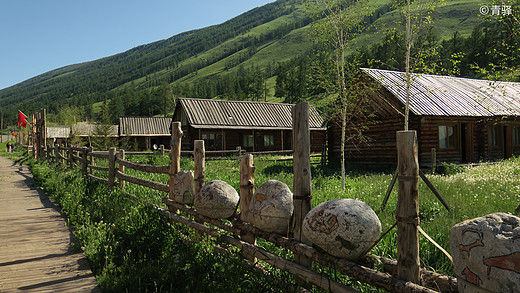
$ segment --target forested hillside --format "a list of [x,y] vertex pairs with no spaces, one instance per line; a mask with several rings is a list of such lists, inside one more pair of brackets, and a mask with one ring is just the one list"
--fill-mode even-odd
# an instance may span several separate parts
[[[321,89],[312,82],[312,68],[318,57],[311,33],[311,22],[316,21],[308,16],[303,0],[280,0],[252,10],[222,24],[183,33],[164,40],[140,46],[119,54],[90,62],[68,66],[45,73],[6,89],[0,91],[0,105],[9,119],[14,119],[17,108],[30,113],[42,107],[47,108],[51,118],[61,111],[73,108],[85,119],[100,119],[101,108],[109,109],[113,119],[120,115],[156,115],[172,111],[172,96],[204,98],[271,100],[293,102],[300,99],[319,99]],[[430,56],[431,60],[438,58],[444,59],[461,50],[466,68],[476,59],[485,62],[484,54],[477,50],[485,50],[488,46],[486,42],[500,38],[492,34],[503,29],[492,25],[475,29],[476,25],[482,22],[478,14],[479,2],[472,0],[453,0],[438,8],[435,15],[438,19],[433,29],[423,32],[424,40],[419,46],[442,45],[437,56]],[[402,36],[399,32],[400,16],[389,0],[373,0],[377,6],[374,13],[366,18],[367,28],[349,52],[362,59],[360,65],[383,68],[401,69],[399,64]],[[460,75],[475,73],[466,70],[458,63]],[[368,62],[378,58],[380,62]]]

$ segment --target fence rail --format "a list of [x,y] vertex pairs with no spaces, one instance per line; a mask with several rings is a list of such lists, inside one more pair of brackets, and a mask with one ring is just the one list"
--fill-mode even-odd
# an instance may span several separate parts
[[[116,155],[116,148],[101,152],[86,148],[65,148],[61,146],[49,147],[43,153],[51,160],[61,163],[78,161],[84,175],[88,178],[95,180],[112,188],[117,184],[122,187],[127,182],[167,193],[169,197],[162,200],[169,210],[153,205],[156,210],[173,221],[181,223],[193,228],[200,233],[205,233],[213,237],[218,237],[226,242],[243,250],[245,258],[252,260],[259,259],[294,275],[295,281],[304,280],[325,290],[337,292],[358,292],[349,287],[320,275],[312,270],[312,261],[330,267],[345,275],[349,276],[376,287],[392,292],[457,292],[456,278],[441,275],[425,270],[421,270],[423,284],[429,284],[429,288],[380,271],[363,264],[332,256],[296,239],[277,234],[263,231],[247,222],[248,200],[254,192],[254,171],[253,156],[249,154],[240,157],[240,207],[241,213],[228,221],[212,219],[199,214],[196,209],[175,201],[179,189],[174,179],[177,172],[181,171],[179,162],[181,153],[179,150],[182,133],[179,122],[173,122],[172,127],[173,131],[171,152],[170,165],[162,166],[140,164],[123,159],[128,154],[137,154],[123,151]],[[197,194],[205,181],[205,154],[203,141],[196,141],[194,152],[195,170],[193,194]],[[256,238],[262,238],[280,247],[291,251],[299,263],[277,256],[256,245]],[[169,174],[168,184],[152,181],[125,174],[125,167],[144,172],[150,173]],[[387,271],[398,271],[395,261],[372,255],[372,259],[379,259]],[[301,166],[304,175],[306,169],[299,156],[294,156],[295,166]],[[94,158],[108,160],[108,167],[95,165]],[[92,174],[93,170],[105,172],[108,179],[102,178]],[[192,216],[194,221],[175,212],[180,211]],[[209,227],[203,224],[208,223],[220,230]],[[305,196],[310,196],[310,192],[303,190]],[[67,157],[63,156],[63,152],[67,152]],[[303,202],[306,198],[299,196]],[[137,198],[134,194],[129,196]]]

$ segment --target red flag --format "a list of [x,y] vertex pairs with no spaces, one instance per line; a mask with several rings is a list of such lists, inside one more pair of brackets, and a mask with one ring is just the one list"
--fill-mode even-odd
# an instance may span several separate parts
[[25,131],[23,134],[23,137],[27,136],[26,135]]
[[21,123],[22,125],[22,127],[26,127],[27,122],[26,118],[28,117],[19,110],[18,117],[18,125],[19,127]]

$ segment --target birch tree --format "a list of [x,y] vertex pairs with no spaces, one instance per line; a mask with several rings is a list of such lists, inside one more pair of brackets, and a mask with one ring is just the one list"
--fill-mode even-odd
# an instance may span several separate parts
[[345,189],[345,151],[347,120],[347,116],[350,111],[355,108],[357,98],[349,94],[351,89],[350,83],[358,69],[356,66],[349,66],[346,62],[346,56],[347,50],[351,49],[356,37],[367,27],[363,19],[370,14],[372,10],[368,0],[356,0],[352,1],[340,0],[309,0],[308,5],[308,10],[316,20],[313,24],[315,42],[318,43],[323,50],[332,52],[330,54],[326,54],[329,58],[335,72],[335,82],[330,83],[324,82],[325,86],[336,99],[337,110],[341,119],[341,134],[340,157],[342,184],[342,188]]
[[409,130],[409,109],[411,85],[413,81],[412,79],[411,60],[411,52],[413,48],[413,43],[421,29],[425,26],[431,26],[433,23],[433,14],[438,5],[445,5],[445,0],[416,0],[412,2],[411,0],[394,0],[394,4],[401,12],[404,17],[405,29],[405,75],[406,81],[405,94],[406,98],[405,109],[405,114],[404,129],[405,131]]

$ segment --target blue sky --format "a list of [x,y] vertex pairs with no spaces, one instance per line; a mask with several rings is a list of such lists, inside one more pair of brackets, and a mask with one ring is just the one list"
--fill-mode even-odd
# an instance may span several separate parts
[[0,0],[0,90],[45,72],[64,66],[93,60],[123,52],[134,47],[170,37],[182,32],[221,23],[252,9],[275,1],[272,0],[91,0]]

